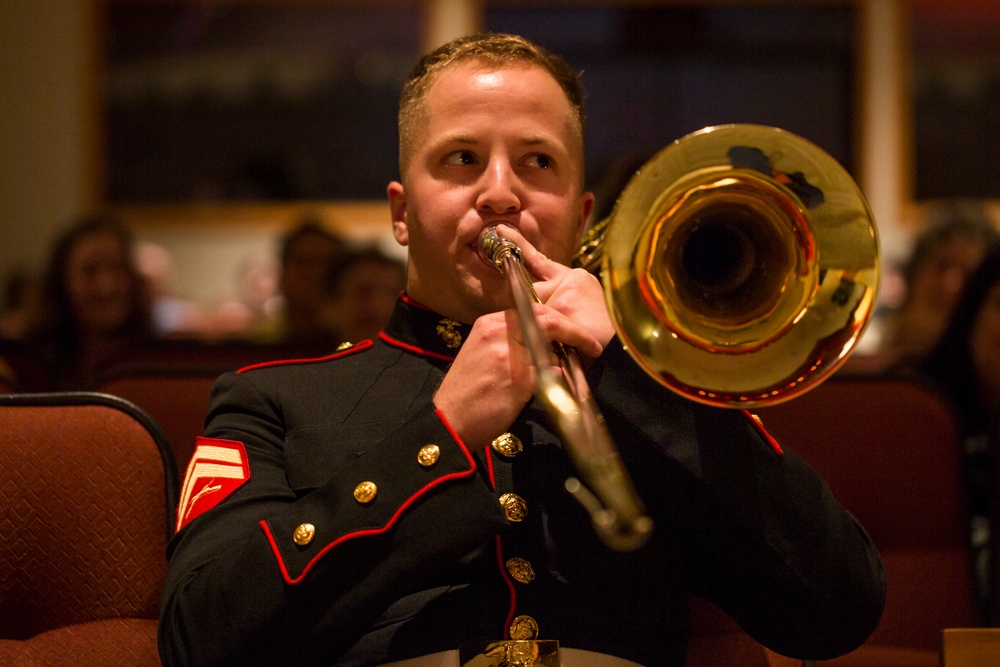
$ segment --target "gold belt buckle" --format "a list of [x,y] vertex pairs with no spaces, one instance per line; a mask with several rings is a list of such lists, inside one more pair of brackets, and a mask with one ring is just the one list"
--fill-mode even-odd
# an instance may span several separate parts
[[487,645],[483,651],[466,662],[462,667],[560,667],[559,644],[557,640],[510,640],[506,641],[493,642]]

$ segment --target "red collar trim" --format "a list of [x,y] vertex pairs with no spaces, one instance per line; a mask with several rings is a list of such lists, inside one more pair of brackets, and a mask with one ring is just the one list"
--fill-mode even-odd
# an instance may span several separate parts
[[407,293],[404,292],[400,294],[400,299],[405,303],[412,306],[429,312],[433,312],[430,308],[410,297]]
[[390,336],[384,332],[380,332],[379,336],[382,341],[391,346],[406,350],[412,353],[449,362],[454,361],[455,357],[438,353],[415,346],[404,342]]

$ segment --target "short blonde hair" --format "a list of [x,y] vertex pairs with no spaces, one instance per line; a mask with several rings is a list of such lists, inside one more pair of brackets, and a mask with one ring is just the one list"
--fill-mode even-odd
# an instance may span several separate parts
[[514,65],[538,66],[550,73],[565,93],[570,104],[582,148],[584,125],[584,89],[579,76],[563,58],[520,36],[500,33],[485,33],[457,38],[423,57],[415,66],[403,86],[400,99],[398,118],[399,150],[399,171],[405,177],[417,130],[416,125],[421,115],[427,91],[442,72],[457,63],[469,61],[482,62],[487,68]]

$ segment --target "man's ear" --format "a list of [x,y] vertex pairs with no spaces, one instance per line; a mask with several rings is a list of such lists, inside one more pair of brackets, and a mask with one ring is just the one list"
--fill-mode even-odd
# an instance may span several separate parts
[[393,235],[396,241],[402,246],[408,246],[408,228],[406,218],[406,199],[404,186],[399,181],[392,181],[387,187],[387,193],[392,221]]

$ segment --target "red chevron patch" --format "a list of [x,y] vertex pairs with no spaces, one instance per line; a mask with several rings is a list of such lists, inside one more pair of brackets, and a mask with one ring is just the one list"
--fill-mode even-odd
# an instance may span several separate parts
[[179,531],[193,519],[218,505],[250,479],[249,464],[243,442],[229,440],[200,437],[196,439],[196,448],[188,465],[178,507],[176,531]]

